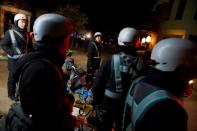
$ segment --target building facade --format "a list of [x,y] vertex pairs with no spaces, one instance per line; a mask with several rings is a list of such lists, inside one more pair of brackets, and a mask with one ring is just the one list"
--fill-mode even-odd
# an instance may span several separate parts
[[161,39],[171,37],[175,37],[189,39],[197,43],[197,0],[158,0],[156,4],[155,3],[154,14],[154,18],[156,25],[158,28],[159,39]]
[[10,27],[11,29],[11,27],[14,22],[14,15],[18,13],[23,13],[27,15],[28,19],[28,32],[30,29],[30,25],[32,14],[29,10],[30,10],[28,6],[25,2],[24,0],[2,0],[0,3],[0,41],[4,36],[5,31],[9,29]]

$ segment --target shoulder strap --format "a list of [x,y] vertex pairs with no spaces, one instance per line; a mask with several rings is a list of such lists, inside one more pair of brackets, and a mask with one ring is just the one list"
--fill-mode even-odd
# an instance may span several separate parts
[[[121,72],[133,74],[132,77],[132,82],[133,80],[133,79],[137,77],[137,71],[134,65],[128,66],[123,64],[122,66],[120,59],[121,59],[121,56],[117,54],[115,54],[114,56],[113,54],[112,61],[113,63],[111,65],[111,69],[114,70],[114,76],[116,85],[116,91],[118,92],[122,92],[122,85]],[[113,71],[111,71],[112,72],[113,74]]]
[[57,74],[62,81],[63,79],[62,74],[59,68],[48,60],[46,59],[40,59],[40,60],[45,62],[53,66],[57,73]]
[[26,41],[25,39],[21,34],[21,33],[15,30],[13,30],[25,43],[27,43],[27,39]]
[[21,70],[21,72],[19,76],[18,81],[16,83],[16,95],[19,96],[20,94],[19,90],[21,77],[22,72],[23,72],[28,65],[35,61],[42,61],[49,64],[56,70],[57,74],[61,81],[62,80],[63,80],[62,74],[60,70],[55,66],[57,65],[55,65],[48,60],[46,59],[35,59],[30,61],[26,63],[25,63]]
[[16,51],[20,56],[21,52],[20,50],[17,46],[17,43],[13,30],[9,30],[10,35],[12,44],[13,44],[13,46],[16,50]]
[[[10,35],[12,43],[13,44],[16,44],[16,40],[14,35],[13,30],[9,30]],[[17,45],[15,45],[15,46],[16,46]]]
[[[126,113],[127,109],[126,108],[128,104],[131,108],[134,104],[133,99],[133,98],[130,94],[137,83],[142,80],[145,76],[140,76],[142,77],[139,77],[133,81],[132,79],[131,81],[131,85],[128,91],[128,92],[125,103],[124,108],[123,114],[122,129],[125,128],[126,124],[125,126],[126,121],[125,120],[127,112]],[[133,123],[131,123],[126,127],[126,131],[130,129],[131,130],[132,128],[132,131],[134,130],[133,125]]]
[[57,74],[60,79],[62,80],[63,79],[61,74],[62,74],[58,67],[48,60],[43,58],[44,59],[36,59],[29,62],[27,64],[25,68],[25,65],[23,70],[27,67],[27,65],[28,65],[34,61],[42,61],[49,64],[55,69],[58,74]]
[[173,99],[173,98],[167,91],[163,90],[157,90],[153,92],[146,97],[145,97],[136,107],[134,103],[132,117],[133,126],[135,126],[137,121],[142,117],[142,113],[143,114],[147,111],[145,110],[151,107],[151,106],[160,101],[162,101],[168,99]]
[[97,52],[97,57],[101,56],[100,55],[98,48],[95,42],[92,42],[92,43],[94,46]]
[[[129,91],[125,105],[125,108],[127,103],[132,109],[131,118],[131,122],[127,128],[127,129],[129,128],[134,130],[136,125],[136,122],[141,119],[147,110],[148,109],[156,103],[159,103],[157,102],[165,100],[169,99],[173,100],[177,102],[178,100],[177,98],[166,91],[162,89],[158,88],[158,89],[152,92],[138,103],[136,102],[134,97],[130,95],[132,89],[134,89],[135,85],[136,85],[140,78],[136,81],[134,81]],[[145,86],[150,85],[143,82],[142,81],[142,86]],[[124,109],[124,116],[126,112],[126,109]],[[124,120],[123,123],[124,125]]]
[[112,69],[114,70],[114,74],[116,86],[116,92],[122,92],[122,82],[121,78],[120,65],[120,56],[115,54],[115,56],[114,54],[112,60],[113,58],[113,68]]

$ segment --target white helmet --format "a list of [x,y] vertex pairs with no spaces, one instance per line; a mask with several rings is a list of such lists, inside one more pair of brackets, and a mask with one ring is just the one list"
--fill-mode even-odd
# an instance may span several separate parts
[[153,67],[159,70],[169,72],[175,71],[178,67],[183,66],[189,68],[197,68],[197,47],[195,44],[188,40],[179,38],[168,38],[158,42],[154,47],[151,54],[151,61],[152,59],[155,63],[155,65],[153,65]]
[[39,16],[34,22],[33,29],[34,37],[35,41],[42,41],[45,36],[47,36],[51,38],[57,38],[68,34],[72,32],[70,31],[74,29],[73,28],[71,21],[67,18],[61,15],[53,13],[50,13]]
[[19,13],[15,15],[14,18],[14,22],[16,22],[21,19],[25,19],[26,21],[27,17],[25,14],[23,14]]
[[121,46],[126,46],[126,43],[133,42],[135,42],[137,33],[137,30],[133,28],[129,27],[125,27],[127,28],[123,28],[120,32],[118,38],[118,45]]
[[102,36],[102,33],[101,32],[97,32],[94,34],[94,38],[98,36]]

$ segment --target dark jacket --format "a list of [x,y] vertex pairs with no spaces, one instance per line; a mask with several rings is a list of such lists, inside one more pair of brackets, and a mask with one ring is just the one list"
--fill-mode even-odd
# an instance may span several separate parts
[[[151,91],[162,90],[166,91],[176,99],[164,99],[160,101],[153,103],[152,102],[150,106],[145,106],[148,108],[143,108],[143,112],[144,111],[137,121],[135,127],[135,131],[167,131],[187,131],[187,123],[188,117],[186,112],[179,102],[177,101],[181,88],[179,84],[177,82],[173,73],[165,73],[160,71],[153,68],[150,68],[148,72],[147,76],[137,83],[128,93],[131,96],[126,98],[128,98],[126,102],[124,118],[124,129],[125,131],[128,126],[131,122],[133,126],[133,120],[131,120],[134,108],[132,108],[133,104],[131,104],[130,99],[135,100],[135,104],[137,105],[141,103],[143,99],[147,98],[149,96],[150,92]],[[147,83],[142,86],[139,86],[143,84],[141,83]],[[129,105],[127,104],[130,103]]]
[[[116,85],[115,81],[114,70],[114,66],[112,63],[112,57],[111,57],[106,61],[107,62],[103,64],[99,70],[98,74],[94,83],[93,84],[92,89],[93,89],[95,94],[94,97],[95,97],[94,99],[96,103],[96,104],[100,104],[101,100],[102,101],[105,90],[106,89],[108,89],[114,92],[115,92]],[[128,55],[131,61],[129,61],[133,64],[130,64],[129,68],[133,68],[138,74],[137,76],[139,77],[140,76],[144,73],[144,66],[143,61],[139,58],[135,56]],[[127,92],[129,86],[131,82],[131,79],[133,79],[134,74],[131,73],[121,72],[121,77],[122,83],[121,83],[123,88],[123,92],[121,92],[121,95],[124,96],[128,93]],[[121,59],[120,57],[121,65],[125,65],[125,62],[123,62],[124,61],[122,57]],[[120,53],[117,53],[117,55],[120,55]]]
[[[101,57],[101,46],[99,45],[100,44],[94,41],[93,41],[89,43],[88,46],[88,52],[87,57],[88,55],[87,64],[87,71],[92,70],[98,69],[99,65],[98,64],[95,60],[94,58],[97,57]],[[96,44],[96,48],[95,46]]]
[[[19,79],[19,87],[21,106],[24,112],[25,116],[29,117],[30,115],[34,125],[35,130],[49,130],[60,129],[62,122],[64,114],[62,110],[63,104],[63,88],[62,73],[61,66],[65,60],[60,58],[57,52],[50,53],[44,52],[33,52],[35,53],[30,53],[23,57],[17,61],[17,65],[14,77],[16,81]],[[19,77],[20,75],[20,80]]]
[[[20,33],[23,37],[22,39],[18,34],[15,33],[17,32],[14,32],[14,34],[16,41],[16,45],[21,52],[23,54],[24,54],[32,50],[33,48],[32,42],[30,37],[29,33],[26,32],[28,31],[19,28],[15,26],[14,27],[13,25],[12,30],[15,30]],[[16,55],[18,55],[18,52],[17,54],[16,48],[14,48],[11,38],[9,31],[9,30],[5,32],[4,39],[3,39],[1,44],[2,48],[7,54],[11,56]]]

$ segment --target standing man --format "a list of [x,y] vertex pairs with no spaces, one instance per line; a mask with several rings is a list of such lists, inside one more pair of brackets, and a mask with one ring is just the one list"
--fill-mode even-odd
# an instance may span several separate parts
[[67,18],[58,14],[51,13],[47,14],[44,14],[38,17],[35,21],[33,27],[34,38],[36,42],[35,45],[35,51],[28,54],[23,57],[17,61],[16,68],[14,75],[15,80],[19,86],[20,99],[20,103],[9,110],[6,122],[6,126],[7,130],[12,131],[18,130],[33,131],[52,131],[56,130],[59,131],[63,131],[64,124],[63,122],[65,113],[63,109],[64,105],[64,90],[63,73],[61,68],[63,64],[66,57],[66,53],[70,47],[70,33],[72,32],[73,28],[71,21]]
[[19,13],[14,16],[14,23],[13,27],[9,30],[5,32],[4,38],[1,44],[3,50],[7,53],[8,59],[8,72],[9,70],[8,82],[7,87],[8,85],[8,96],[11,100],[15,100],[15,86],[13,78],[13,70],[15,69],[15,65],[18,60],[25,54],[31,50],[32,50],[33,46],[31,41],[30,36],[27,32],[27,28],[28,20],[26,15],[24,14]]
[[89,76],[94,77],[95,75],[96,70],[98,70],[100,66],[101,58],[101,52],[102,36],[101,32],[97,32],[94,34],[93,41],[91,41],[88,45],[88,52],[87,56],[88,54],[87,63],[87,71],[88,75],[91,75]]
[[134,84],[130,87],[125,104],[124,115],[122,130],[125,131],[183,131],[187,131],[187,122],[188,118],[187,114],[185,110],[182,106],[182,102],[180,98],[188,84],[189,80],[196,78],[197,72],[197,46],[189,40],[178,38],[168,38],[158,42],[154,47],[151,54],[151,64],[147,74],[145,77],[142,77],[133,82]]
[[122,116],[123,112],[124,104],[127,92],[131,81],[141,75],[142,75],[144,65],[142,60],[136,56],[136,50],[135,45],[137,34],[137,30],[133,28],[129,27],[126,27],[121,30],[118,37],[118,47],[119,51],[115,54],[110,57],[100,68],[92,87],[94,95],[94,99],[93,99],[96,106],[97,122],[96,127],[98,131],[111,131],[114,124],[115,122],[115,131],[120,131],[121,129]]

